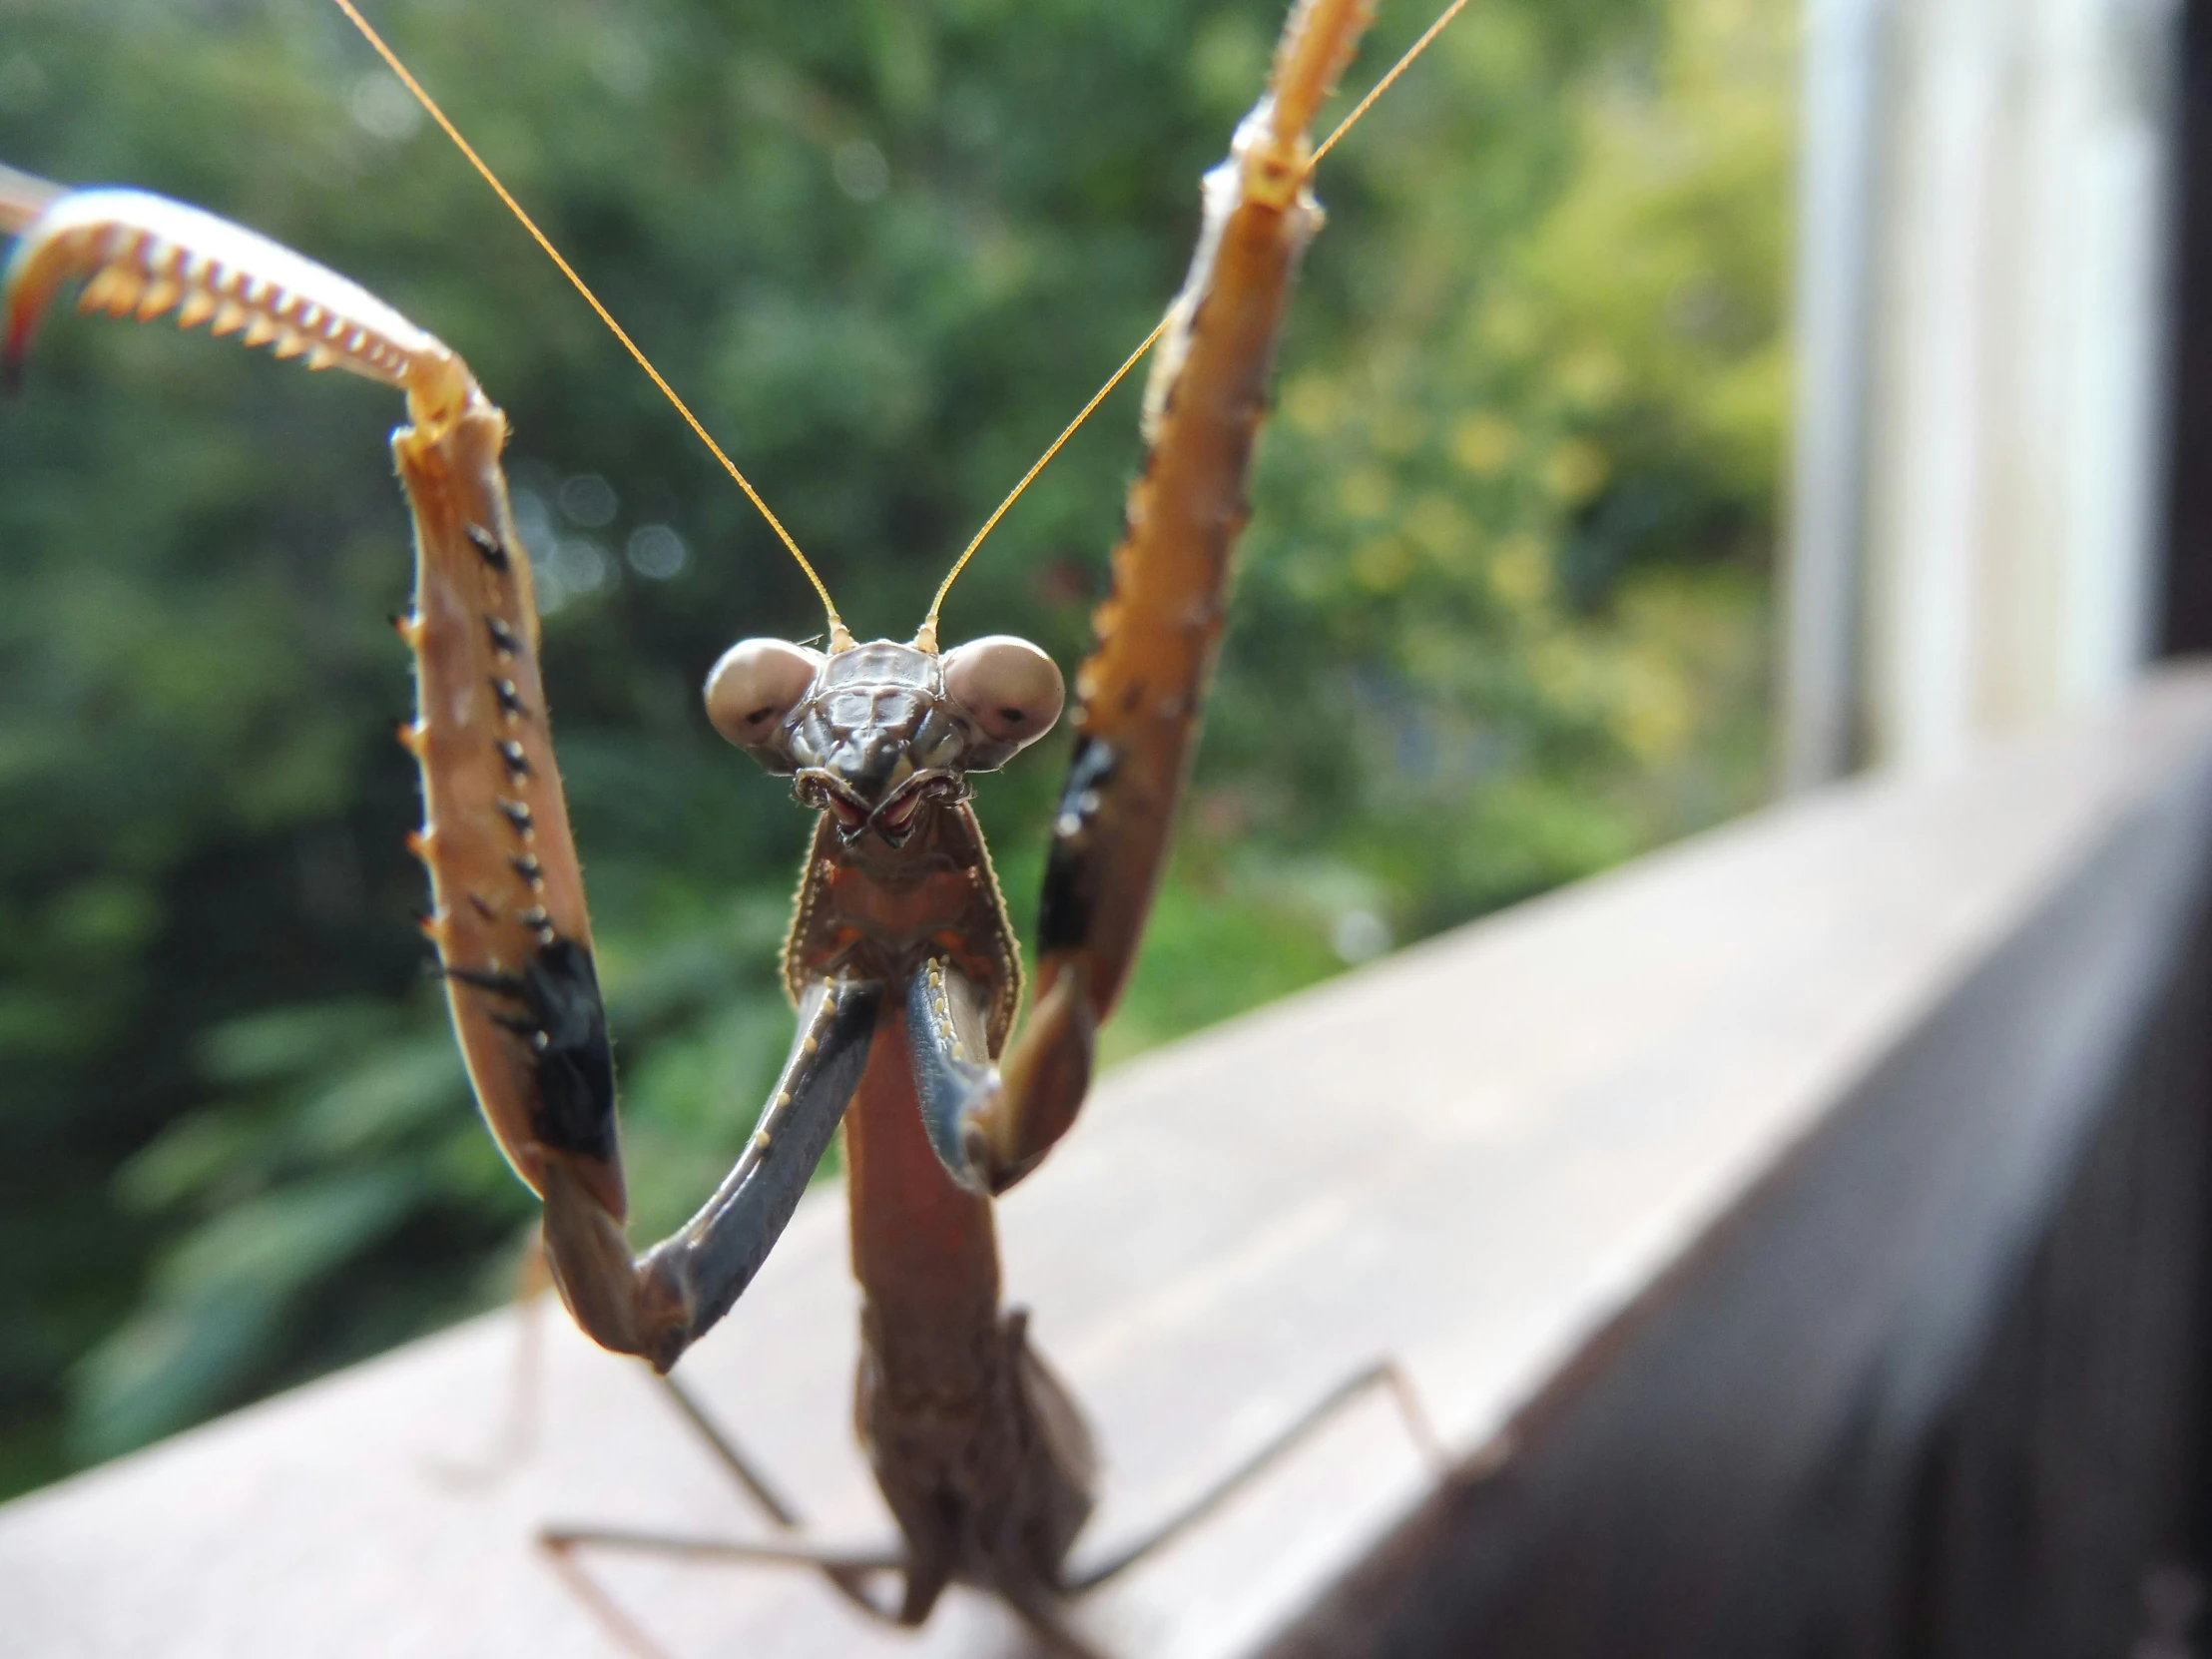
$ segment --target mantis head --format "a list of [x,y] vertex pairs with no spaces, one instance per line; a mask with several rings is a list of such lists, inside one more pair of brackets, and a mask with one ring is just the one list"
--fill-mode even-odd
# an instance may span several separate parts
[[884,639],[827,655],[777,639],[748,639],[729,649],[714,667],[705,688],[707,713],[718,731],[776,775],[795,778],[794,795],[804,807],[830,813],[847,843],[872,832],[895,847],[905,842],[933,804],[967,799],[969,774],[994,771],[1053,727],[1064,704],[1063,676],[1047,654],[1029,642],[1003,635],[982,637],[942,655]]

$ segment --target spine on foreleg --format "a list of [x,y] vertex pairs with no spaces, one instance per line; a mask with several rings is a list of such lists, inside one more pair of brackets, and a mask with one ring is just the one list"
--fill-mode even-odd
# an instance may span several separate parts
[[416,609],[398,625],[417,660],[418,715],[401,737],[420,763],[425,811],[415,846],[429,870],[434,908],[424,927],[439,951],[461,1048],[488,1124],[519,1175],[542,1195],[555,1160],[617,1224],[626,1211],[616,1138],[612,1068],[577,857],[550,741],[529,557],[514,528],[498,457],[506,435],[504,414],[473,391],[462,410],[430,429],[403,427],[394,437],[394,453],[417,523]]

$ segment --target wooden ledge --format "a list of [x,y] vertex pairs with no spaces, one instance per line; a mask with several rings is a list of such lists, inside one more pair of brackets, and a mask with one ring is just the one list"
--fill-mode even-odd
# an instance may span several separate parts
[[[2168,674],[2108,723],[1993,754],[1950,779],[1868,781],[1769,812],[1423,946],[1124,1067],[1105,1080],[1069,1143],[1002,1207],[1011,1298],[1034,1309],[1034,1337],[1090,1409],[1109,1463],[1106,1498],[1079,1557],[1130,1535],[1354,1372],[1384,1356],[1403,1362],[1469,1480],[1530,1458],[1615,1363],[1622,1333],[1656,1318],[1810,1153],[1830,1113],[2090,861],[2212,768],[2212,674]],[[616,1651],[532,1545],[536,1526],[554,1520],[766,1537],[766,1528],[634,1366],[590,1349],[550,1307],[536,1449],[496,1479],[455,1474],[497,1431],[517,1338],[514,1315],[483,1319],[0,1508],[0,1648],[58,1659],[455,1656],[601,1659]],[[1079,1627],[1114,1655],[1194,1659],[1328,1645],[1313,1617],[1434,1496],[1430,1475],[1384,1400],[1353,1408],[1224,1513],[1079,1608]],[[683,1373],[829,1537],[859,1541],[889,1534],[848,1430],[853,1314],[839,1193],[812,1198],[756,1286]],[[914,1638],[870,1628],[804,1573],[600,1557],[599,1582],[674,1656],[1024,1654],[1028,1639],[990,1603],[957,1590]]]

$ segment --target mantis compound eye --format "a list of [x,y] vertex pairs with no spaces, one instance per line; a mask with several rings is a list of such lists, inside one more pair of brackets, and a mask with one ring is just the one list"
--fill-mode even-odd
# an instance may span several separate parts
[[707,715],[718,732],[736,746],[756,752],[771,744],[786,718],[805,697],[825,659],[821,654],[780,640],[759,638],[744,640],[728,650],[709,673],[704,692]]
[[1043,736],[1056,722],[1064,705],[1064,684],[1060,671],[1049,656],[1033,644],[1012,636],[994,635],[971,641],[944,656],[942,671],[946,693],[960,705],[989,739],[1019,748]]

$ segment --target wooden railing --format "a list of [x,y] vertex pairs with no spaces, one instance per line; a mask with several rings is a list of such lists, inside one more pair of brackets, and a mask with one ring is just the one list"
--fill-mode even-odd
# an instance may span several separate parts
[[[2105,722],[1989,755],[1944,779],[1865,781],[1771,811],[1135,1062],[1110,1076],[1070,1141],[1002,1210],[1012,1290],[1097,1424],[1110,1466],[1091,1550],[1107,1552],[1357,1370],[1394,1357],[1412,1379],[1455,1464],[1440,1482],[1382,1396],[1349,1410],[1216,1516],[1075,1610],[1086,1637],[1112,1655],[2125,1655],[2150,1582],[2181,1619],[2202,1503],[2212,1043],[2212,674],[2178,671]],[[487,1318],[0,1509],[0,1652],[64,1656],[602,1655],[616,1650],[531,1541],[547,1519],[762,1537],[766,1529],[636,1368],[590,1349],[550,1310],[534,1445],[497,1473],[470,1473],[506,1412],[516,1319]],[[685,1369],[713,1409],[835,1539],[887,1534],[847,1428],[853,1310],[836,1195],[813,1199],[752,1293]],[[1017,1653],[1027,1640],[995,1606],[956,1592],[917,1639],[874,1630],[803,1573],[603,1557],[591,1563],[603,1591],[672,1656]]]

